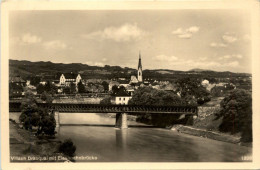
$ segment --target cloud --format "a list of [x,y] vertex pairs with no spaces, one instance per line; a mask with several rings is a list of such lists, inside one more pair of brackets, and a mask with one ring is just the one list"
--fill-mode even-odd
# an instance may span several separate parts
[[102,30],[94,32],[93,32],[89,34],[83,35],[84,38],[100,40],[108,39],[113,40],[117,42],[123,42],[132,41],[136,41],[141,39],[147,35],[149,34],[145,31],[141,29],[135,24],[129,24],[127,23],[118,27],[108,27],[101,31]]
[[222,48],[227,47],[227,44],[221,43],[220,43],[213,42],[209,44],[211,45],[209,46],[214,47],[224,47]]
[[231,67],[235,67],[239,66],[239,62],[237,61],[233,61],[233,62],[228,63],[225,65]]
[[41,38],[35,35],[29,34],[31,33],[27,33],[23,35],[21,39],[23,43],[32,44],[36,43],[40,43],[41,42]]
[[172,30],[172,34],[178,34],[176,35],[183,34],[184,34],[185,31],[181,28],[179,28],[177,29],[173,31]]
[[178,35],[179,38],[188,39],[192,37],[192,34],[190,33],[186,33]]
[[65,49],[67,46],[67,44],[63,42],[62,42],[59,40],[53,40],[51,41],[50,41],[43,43],[43,46],[47,49]]
[[98,66],[103,67],[104,65],[105,64],[101,62],[97,62],[90,61],[86,62],[85,63],[85,64],[93,66]]
[[174,56],[159,55],[154,57],[153,56],[153,60],[160,61],[164,61],[169,62],[178,60],[178,58]]
[[182,61],[174,62],[172,64],[177,66],[179,65],[183,65],[187,66],[191,68],[195,68],[210,69],[218,69],[222,70],[228,67],[233,67],[231,68],[239,67],[239,63],[238,61],[234,61],[225,63],[215,62],[217,61],[205,61],[189,60],[180,60]]
[[[182,65],[184,65],[187,67],[193,68],[212,69],[223,69],[226,67],[237,67],[239,66],[239,62],[238,61],[226,62],[221,62],[209,60],[206,60],[209,58],[205,57],[199,57],[198,59],[194,60],[190,59],[188,60],[184,59],[180,59],[174,56],[159,55],[155,57],[153,57],[153,60],[159,61],[164,63],[165,66],[170,68]],[[156,62],[161,65],[163,63]],[[227,59],[228,58],[227,56],[229,55],[226,55]],[[156,65],[155,67],[157,67]],[[160,68],[159,66],[158,68]]]
[[42,41],[41,37],[34,35],[30,34],[32,33],[27,33],[25,34],[24,34],[18,37],[10,37],[10,43],[15,44],[24,45],[29,44],[33,44],[40,43]]
[[228,59],[235,58],[240,59],[244,57],[240,54],[233,54],[231,55],[225,55],[221,57],[219,57],[219,60]]
[[176,35],[180,38],[187,39],[191,38],[193,34],[198,32],[200,29],[201,28],[196,26],[192,26],[186,29],[180,28],[179,28],[171,32],[172,34]]
[[238,38],[236,36],[229,33],[225,33],[222,37],[223,40],[227,43],[232,43],[238,40]]
[[200,28],[196,26],[193,26],[185,30],[188,31],[186,32],[194,33],[198,32]]

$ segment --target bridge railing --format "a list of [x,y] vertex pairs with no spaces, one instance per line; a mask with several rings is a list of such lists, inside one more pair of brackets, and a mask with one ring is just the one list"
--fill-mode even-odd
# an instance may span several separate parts
[[[55,110],[66,113],[66,112],[71,113],[123,113],[121,112],[137,114],[144,113],[173,114],[197,114],[197,106],[182,105],[170,106],[165,106],[143,105],[113,105],[91,104],[86,104],[64,103],[50,103],[52,104],[44,103],[37,103],[38,107],[43,108]],[[9,110],[12,112],[21,111],[21,103],[17,102],[10,102],[9,105]]]

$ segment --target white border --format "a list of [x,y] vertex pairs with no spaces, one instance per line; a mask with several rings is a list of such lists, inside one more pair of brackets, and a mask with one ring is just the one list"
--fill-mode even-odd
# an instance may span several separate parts
[[[1,13],[1,61],[1,145],[1,154],[2,159],[1,162],[3,170],[16,169],[86,169],[203,169],[255,169],[260,168],[260,149],[259,132],[260,110],[258,104],[260,95],[258,86],[260,82],[258,78],[260,69],[259,70],[260,64],[259,60],[260,56],[259,49],[260,45],[259,41],[260,37],[259,30],[259,10],[259,1],[255,0],[249,0],[209,1],[196,1],[139,1],[113,1],[107,2],[103,1],[90,1],[88,2],[70,1],[8,1],[2,2]],[[8,107],[9,103],[8,96],[8,82],[9,69],[8,65],[9,51],[9,46],[8,13],[11,10],[110,10],[142,10],[147,9],[151,10],[164,9],[242,9],[251,11],[252,45],[253,93],[253,133],[254,137],[253,146],[253,163],[74,163],[70,164],[54,163],[9,163],[9,120]]]

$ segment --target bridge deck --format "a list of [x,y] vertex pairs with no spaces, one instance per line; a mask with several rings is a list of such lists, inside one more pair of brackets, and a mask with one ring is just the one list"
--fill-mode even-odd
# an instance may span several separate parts
[[[89,104],[85,104],[63,103],[54,103],[50,104],[44,103],[37,103],[38,107],[56,110],[62,113],[122,113],[122,112],[126,113],[141,114],[147,113],[168,114],[197,114],[197,106],[162,106],[140,105],[111,105]],[[17,102],[10,102],[9,105],[9,111],[12,112],[20,112],[21,110],[21,103]]]

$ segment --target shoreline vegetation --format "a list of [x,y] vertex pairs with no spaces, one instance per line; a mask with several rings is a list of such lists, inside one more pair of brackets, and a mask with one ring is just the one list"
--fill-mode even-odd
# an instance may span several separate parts
[[[189,135],[206,138],[223,142],[231,143],[240,145],[248,147],[252,147],[252,142],[247,143],[241,142],[241,138],[240,134],[233,135],[229,133],[221,133],[214,129],[205,129],[207,128],[201,126],[200,124],[202,124],[203,120],[208,121],[209,121],[209,117],[210,117],[214,114],[212,113],[209,115],[205,115],[204,113],[199,116],[202,116],[196,119],[198,120],[195,120],[195,124],[192,126],[188,126],[180,124],[177,124],[167,127],[164,128],[167,129],[174,131],[178,133],[183,133]],[[136,122],[137,116],[133,115],[128,115],[127,118],[128,121],[132,121]],[[107,114],[103,114],[102,116],[111,118],[115,118],[115,114],[113,113],[109,113]],[[211,108],[208,110],[212,110],[214,108],[210,107],[209,108]],[[204,109],[200,108],[200,110],[206,110]],[[201,117],[203,117],[202,121],[201,122]],[[207,117],[206,119],[204,118]]]
[[58,151],[59,147],[62,142],[57,136],[51,137],[44,136],[42,137],[37,137],[35,136],[33,131],[30,131],[23,129],[21,125],[14,120],[10,119],[9,118],[10,140],[10,162],[71,162],[75,161],[73,159]]

